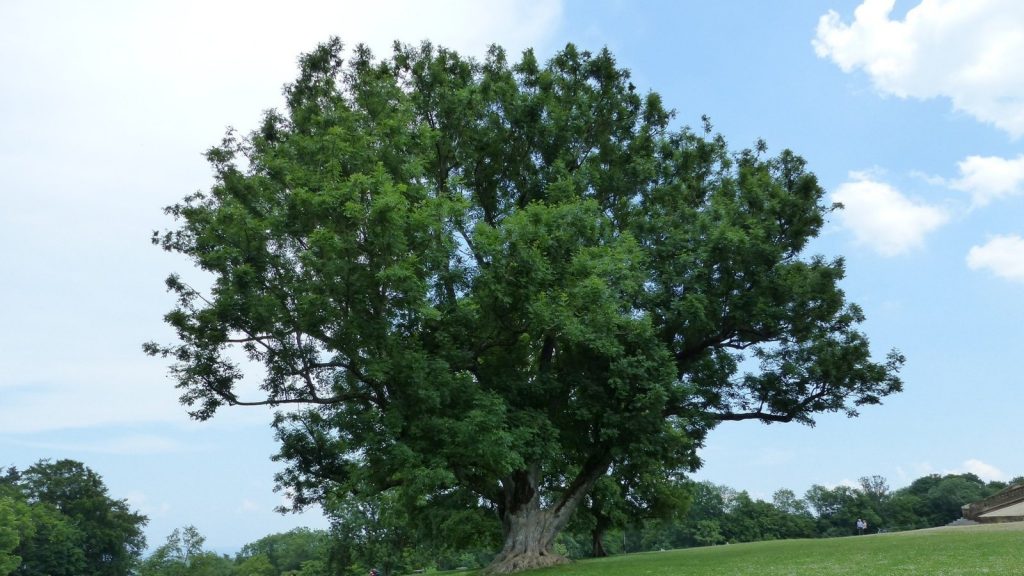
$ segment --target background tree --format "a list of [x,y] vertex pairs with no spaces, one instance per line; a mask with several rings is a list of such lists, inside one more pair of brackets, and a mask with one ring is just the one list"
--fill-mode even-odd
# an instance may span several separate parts
[[748,542],[779,539],[782,530],[781,521],[782,514],[770,503],[752,498],[745,490],[735,494],[727,504],[726,514],[723,518],[721,530],[725,539],[730,542]]
[[0,493],[0,576],[6,576],[12,573],[22,563],[22,558],[16,553],[21,539],[21,534],[27,522],[25,515],[25,507],[9,496],[5,496]]
[[[333,40],[301,58],[299,78],[286,89],[287,109],[267,113],[261,127],[245,138],[231,133],[207,154],[215,173],[214,187],[166,210],[181,226],[153,237],[165,249],[185,255],[214,279],[208,290],[168,278],[179,303],[165,318],[177,332],[177,343],[145,345],[150,354],[173,357],[172,373],[194,418],[207,419],[222,405],[270,405],[283,409],[275,421],[288,470],[281,476],[300,508],[352,483],[417,495],[407,502],[429,503],[456,490],[468,491],[501,522],[505,542],[490,571],[508,572],[560,562],[551,545],[581,502],[615,462],[635,453],[673,454],[689,462],[710,429],[722,421],[811,422],[818,412],[855,412],[900,389],[898,353],[876,363],[858,326],[864,317],[839,288],[844,262],[802,254],[832,208],[822,203],[824,192],[799,157],[788,151],[769,158],[765,146],[733,153],[706,121],[703,133],[669,128],[672,116],[655,93],[641,95],[607,50],[594,54],[568,46],[543,66],[529,50],[513,65],[498,47],[479,63],[442,48],[397,46],[392,57],[378,61],[362,46],[344,63],[340,41]],[[237,347],[264,371],[260,397],[244,398],[237,385],[247,372],[229,351]]]
[[383,576],[406,573],[427,567],[436,568],[434,560],[435,552],[430,545],[433,538],[418,538],[418,523],[409,517],[410,507],[400,502],[404,495],[401,490],[393,488],[379,493],[348,497],[331,504],[329,515],[332,521],[331,535],[334,540],[335,564],[353,574],[363,574],[376,567]]
[[840,536],[848,536],[856,533],[856,522],[858,518],[862,518],[868,522],[870,527],[877,527],[880,518],[867,514],[869,508],[862,500],[858,489],[850,486],[840,485],[830,489],[820,485],[813,485],[805,495],[805,499],[815,512],[818,525],[817,532],[823,536],[829,537]]
[[685,547],[714,545],[726,542],[721,530],[721,522],[727,510],[722,488],[707,481],[691,483],[690,487],[693,499],[684,521],[680,536],[675,541],[678,547]]
[[961,506],[983,499],[998,492],[1001,487],[988,485],[974,474],[967,474],[928,475],[917,479],[905,488],[897,492],[897,496],[907,497],[914,507],[913,511],[916,518],[916,527],[928,527],[944,525],[961,517]]
[[278,576],[280,573],[274,567],[268,557],[264,554],[255,554],[257,555],[248,556],[236,560],[236,566],[233,572],[239,576]]
[[[590,537],[590,556],[595,557],[608,556],[605,546],[605,536],[611,529],[642,528],[646,521],[670,521],[685,512],[690,503],[690,493],[680,471],[692,469],[693,464],[670,466],[667,455],[666,460],[646,458],[638,454],[633,454],[627,459],[613,464],[608,474],[597,481],[577,513],[576,526],[569,528],[576,530],[586,527]],[[674,474],[669,471],[674,468],[678,471]]]
[[203,554],[203,546],[205,539],[194,526],[189,525],[183,529],[176,528],[167,537],[165,543],[158,547],[153,552],[142,564],[139,571],[140,576],[183,576],[188,573],[193,559]]
[[891,491],[887,481],[884,477],[877,475],[861,477],[858,482],[860,493],[877,509],[881,509],[889,497],[891,497]]
[[313,560],[324,561],[328,558],[331,545],[328,532],[321,530],[315,530],[300,527],[287,532],[269,535],[254,542],[245,545],[236,556],[236,561],[243,561],[254,556],[265,556],[276,574],[301,571],[303,564]]
[[87,573],[88,564],[84,547],[85,537],[81,527],[77,525],[74,519],[63,514],[53,504],[43,503],[36,503],[27,507],[28,525],[24,527],[18,552],[23,561],[15,572],[16,576],[76,576]]
[[[20,474],[19,485],[29,503],[52,507],[57,514],[42,512],[37,522],[48,527],[49,532],[37,530],[37,538],[44,538],[46,549],[59,554],[80,551],[85,565],[79,570],[75,568],[71,558],[50,558],[62,572],[66,570],[91,576],[122,576],[128,574],[138,562],[145,547],[145,539],[142,529],[148,521],[146,517],[130,510],[125,500],[115,500],[110,497],[101,477],[83,464],[72,460],[41,460]],[[65,550],[52,550],[54,542],[65,543]],[[45,556],[33,554],[35,558],[42,560]]]
[[816,536],[813,516],[806,501],[797,497],[793,491],[788,489],[780,489],[773,494],[772,505],[780,516],[779,523],[779,530],[776,536],[780,539],[803,538],[810,538]]
[[884,528],[891,530],[909,530],[928,526],[925,520],[918,516],[917,510],[921,509],[920,498],[905,491],[900,490],[893,493],[886,504]]
[[174,529],[163,544],[141,563],[138,572],[139,576],[233,576],[237,573],[241,576],[275,576],[281,573],[272,571],[266,574],[262,574],[251,568],[255,566],[251,564],[244,566],[245,570],[236,570],[235,563],[229,558],[204,549],[205,538],[196,527],[190,525],[180,529]]
[[23,472],[11,467],[0,478],[0,498],[12,504],[17,519],[18,543],[15,553],[22,560],[13,573],[21,576],[102,575],[117,576],[128,574],[134,567],[145,545],[141,530],[147,518],[131,511],[125,502],[110,498],[100,476],[79,462],[68,460],[52,461],[42,460]]

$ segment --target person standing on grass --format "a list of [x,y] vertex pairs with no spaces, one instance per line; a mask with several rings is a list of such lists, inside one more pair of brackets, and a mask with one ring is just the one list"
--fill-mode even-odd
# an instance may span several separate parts
[[856,522],[856,526],[858,535],[863,535],[866,529],[867,523],[862,518],[858,518]]

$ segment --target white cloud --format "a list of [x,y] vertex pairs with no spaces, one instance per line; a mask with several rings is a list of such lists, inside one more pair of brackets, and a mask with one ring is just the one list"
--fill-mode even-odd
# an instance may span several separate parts
[[264,508],[259,505],[251,499],[245,498],[247,499],[243,499],[236,512],[243,513],[255,512],[264,511]]
[[972,247],[966,258],[967,266],[973,270],[985,269],[999,277],[1018,282],[1024,282],[1024,239],[1017,235],[1003,235],[993,237],[984,245]]
[[[396,40],[416,45],[425,39],[471,56],[482,57],[492,42],[504,46],[512,58],[531,45],[545,55],[563,16],[561,0],[449,0],[440,4],[413,0],[381,0],[374,2],[343,2],[324,0],[297,0],[285,6],[268,0],[184,0],[172,2],[122,3],[108,2],[0,3],[0,21],[9,23],[0,35],[0,60],[6,82],[0,97],[1,108],[16,111],[0,136],[0,153],[7,135],[19,163],[23,156],[52,158],[55,150],[67,150],[67,163],[83,155],[76,177],[96,171],[89,156],[106,151],[130,171],[156,156],[166,165],[169,150],[193,156],[202,176],[208,174],[198,152],[218,142],[226,125],[247,131],[257,124],[263,109],[282,106],[281,85],[295,79],[298,56],[334,35],[350,46],[365,43],[379,55],[387,55]],[[78,193],[94,202],[94,197],[79,186],[58,188],[65,194]],[[125,177],[102,169],[96,178],[102,183]],[[183,169],[181,163],[174,163],[178,179]]]
[[902,466],[897,466],[896,470],[897,474],[897,485],[906,485],[920,477],[936,473],[934,468],[929,462],[915,462],[906,467]]
[[846,478],[845,478],[837,482],[830,484],[826,483],[824,486],[829,490],[833,490],[839,487],[845,487],[855,489],[859,489],[861,486],[859,482]]
[[104,453],[130,455],[142,455],[179,452],[188,448],[176,440],[162,436],[141,434],[118,438],[108,439],[92,447],[95,451]]
[[[217,103],[217,127],[239,122],[254,123],[260,111],[277,103],[270,99],[278,95],[281,84],[295,77],[297,57],[333,35],[338,37],[349,47],[366,43],[379,57],[389,54],[395,40],[415,45],[425,40],[480,58],[492,43],[504,46],[513,59],[525,48],[537,46],[541,51],[561,21],[562,2],[502,0],[487,2],[457,0],[435,3],[412,0],[379,0],[375,2],[341,2],[310,0],[291,2],[286,10],[278,2],[233,0],[213,2],[189,0],[182,2],[145,5],[127,25],[138,32],[126,32],[123,40],[138,48],[128,65],[141,73],[142,88],[163,87],[171,98],[183,101],[192,112],[203,108],[195,105],[204,101]],[[242,96],[242,118],[223,117],[232,107],[220,107],[224,99],[237,103]]]
[[44,450],[77,453],[92,453],[135,456],[172,453],[192,449],[175,440],[163,436],[142,434],[136,434],[119,437],[106,437],[90,441],[74,442],[15,442],[20,445]]
[[832,201],[843,203],[844,209],[839,212],[839,224],[854,235],[857,243],[868,246],[883,256],[892,257],[923,247],[926,235],[949,221],[949,215],[944,209],[908,198],[890,184],[879,181],[870,175],[862,173],[851,173],[852,180],[841,185],[832,195]]
[[1024,193],[1024,154],[1013,159],[991,156],[970,156],[958,163],[960,177],[950,183],[952,188],[969,192],[974,206],[984,206],[995,200]]
[[987,482],[992,481],[1005,481],[1009,479],[1009,476],[998,468],[994,466],[977,459],[968,459],[962,463],[960,467],[950,470],[946,470],[943,474],[957,474],[972,473]]
[[130,507],[141,512],[152,519],[154,517],[165,517],[171,509],[170,504],[165,501],[158,504],[152,501],[148,495],[141,491],[136,490],[128,493],[125,497]]
[[1024,3],[1017,0],[924,0],[907,12],[903,20],[890,18],[896,0],[866,0],[855,9],[853,23],[845,23],[837,12],[831,11],[820,18],[813,45],[819,57],[832,59],[845,73],[862,68],[879,91],[903,98],[950,97],[955,108],[983,122],[992,124],[1016,137],[1024,135],[1024,60],[1020,56],[1024,51]]
[[[0,372],[0,434],[156,422],[188,421],[162,363],[142,355],[141,342],[172,339],[160,319],[173,305],[173,296],[163,296],[162,278],[174,270],[188,274],[191,266],[149,245],[149,232],[172,225],[160,208],[210,184],[209,169],[200,152],[219,141],[227,125],[246,132],[258,123],[263,110],[282,104],[281,85],[295,78],[298,56],[335,34],[348,44],[365,43],[384,56],[395,39],[414,44],[426,39],[479,58],[493,42],[507,47],[510,59],[531,45],[544,57],[563,17],[561,0],[447,0],[443,3],[397,0],[358,3],[323,0],[296,0],[287,6],[266,0],[145,2],[56,0],[48,3],[0,1],[0,70],[5,81],[0,100],[4,123],[0,135],[0,190],[4,193],[0,219],[0,264],[7,273],[0,284],[3,363]],[[266,412],[246,412],[266,422]]]
[[944,469],[940,472],[928,462],[920,462],[912,464],[909,471],[901,466],[896,469],[901,483],[907,484],[921,477],[936,474],[943,475],[973,473],[986,482],[993,481],[1006,481],[1010,476],[997,467],[978,459],[971,458],[966,460],[957,467]]
[[[50,431],[162,424],[197,426],[211,426],[215,423],[195,423],[190,421],[185,408],[178,403],[179,393],[166,375],[165,363],[145,357],[137,351],[138,360],[131,362],[117,355],[103,356],[98,361],[110,364],[105,366],[71,360],[58,366],[44,366],[39,369],[45,374],[46,382],[33,379],[28,368],[14,363],[10,374],[0,375],[0,391],[4,400],[0,405],[0,434],[31,434]],[[110,437],[108,444],[86,443],[65,447],[82,451],[127,454],[136,451],[144,453],[176,451],[181,448],[155,435],[137,434],[133,436]],[[248,410],[223,410],[216,419],[216,426],[265,425],[270,421],[271,410],[263,408]],[[256,385],[247,381],[240,389],[247,390]]]
[[70,429],[109,425],[128,425],[150,422],[172,423],[188,421],[183,408],[177,405],[173,385],[166,381],[156,383],[153,387],[115,381],[89,381],[83,378],[62,384],[3,385],[5,401],[0,407],[0,434],[33,433],[52,430]]

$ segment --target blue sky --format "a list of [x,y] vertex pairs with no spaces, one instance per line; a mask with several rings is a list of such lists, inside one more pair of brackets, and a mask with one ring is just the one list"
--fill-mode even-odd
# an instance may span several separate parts
[[970,471],[1002,481],[1024,473],[1024,455],[1013,447],[1022,430],[1019,364],[1024,355],[1024,220],[1024,4],[1014,0],[915,0],[654,2],[590,1],[289,2],[195,1],[117,2],[3,0],[0,14],[0,327],[0,465],[28,466],[40,458],[75,458],[102,474],[112,492],[150,516],[149,543],[157,546],[173,528],[194,523],[216,549],[229,550],[267,534],[300,525],[327,526],[318,512],[283,517],[272,512],[283,496],[272,493],[275,446],[264,410],[226,410],[210,423],[187,419],[162,362],[142,355],[141,342],[172,338],[161,318],[173,303],[162,282],[172,270],[192,275],[188,263],[149,245],[150,232],[171,225],[160,209],[212,183],[201,154],[231,126],[245,131],[255,126],[262,110],[281,105],[280,87],[294,77],[296,56],[332,34],[385,51],[394,38],[414,43],[426,38],[469,54],[481,54],[492,41],[515,53],[531,45],[544,57],[571,41],[593,51],[607,45],[640,87],[660,92],[682,124],[698,125],[704,113],[737,149],[764,138],[774,152],[787,147],[802,155],[844,211],[835,213],[811,252],[845,256],[849,274],[842,287],[867,313],[865,328],[880,358],[893,346],[906,353],[905,392],[855,418],[823,416],[816,427],[728,422],[710,435],[699,477],[766,497],[782,486],[801,493],[813,484],[837,485],[878,473],[897,488],[924,474]]

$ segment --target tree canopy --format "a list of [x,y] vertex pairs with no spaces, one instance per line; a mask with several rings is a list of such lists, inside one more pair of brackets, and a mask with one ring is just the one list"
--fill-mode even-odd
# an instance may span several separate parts
[[[176,274],[166,280],[178,303],[165,319],[178,333],[174,344],[147,343],[147,353],[173,358],[171,371],[194,418],[209,419],[221,406],[268,405],[280,409],[274,421],[286,469],[278,478],[300,507],[355,490],[397,490],[414,509],[484,507],[500,519],[505,546],[490,569],[505,572],[558,562],[551,543],[598,480],[612,473],[622,486],[652,485],[629,479],[628,469],[650,476],[680,474],[700,466],[697,452],[709,430],[722,421],[813,422],[816,413],[849,413],[901,390],[898,352],[876,362],[859,327],[864,315],[840,290],[844,261],[804,253],[834,207],[823,203],[824,192],[801,158],[787,149],[772,157],[764,143],[733,152],[706,119],[700,130],[672,127],[673,116],[656,93],[640,93],[607,49],[594,54],[569,45],[543,65],[530,50],[513,64],[497,46],[480,62],[426,43],[418,47],[397,44],[390,58],[377,59],[363,46],[346,58],[335,38],[300,59],[299,77],[285,89],[286,109],[267,111],[260,127],[246,136],[232,132],[207,154],[216,179],[212,187],[166,209],[178,227],[153,235],[156,245],[187,256],[212,279],[209,287],[189,284]],[[258,396],[246,396],[242,381],[260,377]]]
[[[0,569],[0,576],[10,573],[19,576],[47,575],[126,576],[134,570],[145,548],[145,538],[142,530],[147,522],[147,517],[131,510],[125,501],[111,498],[101,476],[81,463],[71,460],[41,460],[22,472],[11,466],[0,479],[0,519],[6,514],[9,518],[0,523]],[[12,530],[14,547],[11,553],[4,549],[10,545]]]

